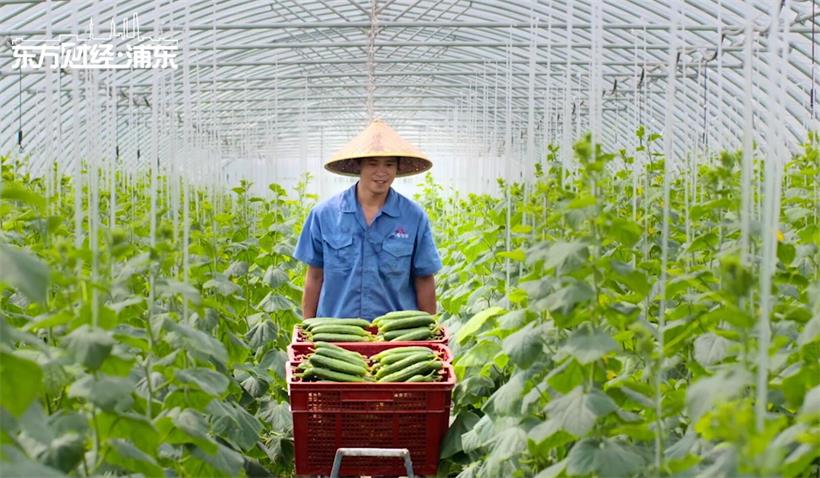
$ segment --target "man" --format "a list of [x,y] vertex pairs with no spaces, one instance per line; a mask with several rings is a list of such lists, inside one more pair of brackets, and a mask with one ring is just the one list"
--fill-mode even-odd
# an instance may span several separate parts
[[324,168],[337,174],[359,177],[359,181],[352,187],[317,205],[309,214],[296,248],[295,257],[308,265],[302,303],[303,317],[360,317],[369,320],[390,311],[416,309],[436,313],[434,274],[441,268],[441,260],[434,244],[428,217],[418,205],[391,188],[394,178],[422,173],[433,166],[423,154],[404,140],[382,121],[376,120],[326,163]]

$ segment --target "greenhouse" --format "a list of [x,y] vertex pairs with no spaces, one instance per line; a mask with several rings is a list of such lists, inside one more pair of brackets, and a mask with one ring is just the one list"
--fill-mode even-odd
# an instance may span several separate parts
[[222,476],[655,477],[820,477],[820,70],[820,4],[816,1],[375,0],[179,1],[0,0],[0,477],[119,476],[206,477]]

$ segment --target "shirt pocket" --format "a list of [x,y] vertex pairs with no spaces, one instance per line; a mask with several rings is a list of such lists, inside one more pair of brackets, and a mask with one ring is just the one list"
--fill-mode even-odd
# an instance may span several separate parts
[[327,252],[324,259],[324,268],[331,270],[339,270],[346,271],[352,268],[354,261],[354,252],[353,239],[351,235],[340,235],[328,235],[323,237],[326,244],[326,248]]
[[382,245],[382,251],[380,263],[380,270],[387,274],[396,275],[405,273],[409,273],[411,266],[411,259],[414,243],[405,239],[387,238]]

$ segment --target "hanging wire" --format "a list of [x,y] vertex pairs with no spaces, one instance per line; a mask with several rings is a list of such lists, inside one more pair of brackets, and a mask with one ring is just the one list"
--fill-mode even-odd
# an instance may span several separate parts
[[23,151],[23,147],[22,143],[23,139],[22,120],[22,67],[19,72],[18,83],[18,133],[17,135],[18,147],[21,153]]
[[372,0],[370,14],[370,29],[368,34],[367,57],[367,94],[366,105],[368,122],[372,122],[374,118],[375,73],[375,43],[378,27],[378,19],[377,0]]

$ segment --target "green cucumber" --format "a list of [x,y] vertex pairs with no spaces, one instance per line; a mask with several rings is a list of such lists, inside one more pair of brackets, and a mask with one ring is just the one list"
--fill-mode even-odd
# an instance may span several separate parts
[[400,319],[384,323],[379,328],[379,332],[387,332],[395,330],[417,328],[434,324],[436,321],[435,317],[427,315],[429,316],[420,316]]
[[315,354],[322,355],[326,357],[334,358],[338,360],[342,360],[353,365],[364,366],[366,367],[367,363],[363,356],[356,357],[337,350],[325,347],[315,349]]
[[418,352],[404,357],[400,360],[389,365],[383,365],[376,375],[377,379],[405,369],[417,363],[431,360],[436,358],[424,352]]
[[315,335],[316,334],[328,333],[333,334],[343,334],[350,335],[367,336],[371,334],[368,331],[360,327],[348,325],[323,324],[321,325],[317,325],[310,329],[310,333]]
[[438,381],[438,375],[435,371],[425,375],[417,374],[406,380],[407,383],[418,382],[431,382]]
[[390,341],[412,341],[429,340],[435,337],[433,331],[428,328],[420,328],[418,329],[413,329],[404,334],[394,338]]
[[303,378],[318,378],[326,381],[341,382],[363,382],[367,380],[362,377],[339,372],[316,367],[308,367],[303,374]]
[[426,355],[430,358],[436,358],[436,353],[429,349],[427,351],[423,352],[413,352],[406,354],[395,354],[387,356],[381,359],[379,363],[383,366],[386,365],[390,365],[399,361],[407,357],[408,355],[418,353]]
[[384,350],[372,356],[371,359],[379,361],[385,357],[396,354],[403,354],[415,352],[422,352],[432,350],[428,347],[418,346],[400,346]]
[[358,376],[363,376],[367,375],[368,371],[365,367],[351,364],[348,362],[334,358],[318,354],[314,354],[309,359],[310,363],[315,367],[317,367]]
[[433,329],[429,326],[424,326],[422,327],[406,328],[394,330],[381,334],[385,340],[390,341],[395,340],[396,338],[409,333],[414,332],[426,331],[427,334],[432,334]]
[[315,334],[312,338],[314,342],[365,342],[371,339],[368,337],[346,334],[340,334],[322,333],[320,334]]
[[395,311],[387,313],[375,318],[372,322],[377,325],[387,320],[406,318],[410,317],[425,316],[429,316],[430,314],[426,312],[417,310],[406,310],[402,311]]
[[377,379],[378,382],[402,382],[418,374],[426,374],[432,371],[441,369],[443,365],[438,359],[431,360],[417,363],[391,374],[383,376]]
[[315,321],[309,323],[303,322],[309,330],[318,326],[331,325],[344,325],[360,327],[365,329],[371,327],[372,324],[368,321],[364,319],[354,318],[341,318],[339,319],[332,318],[328,319],[324,319]]

